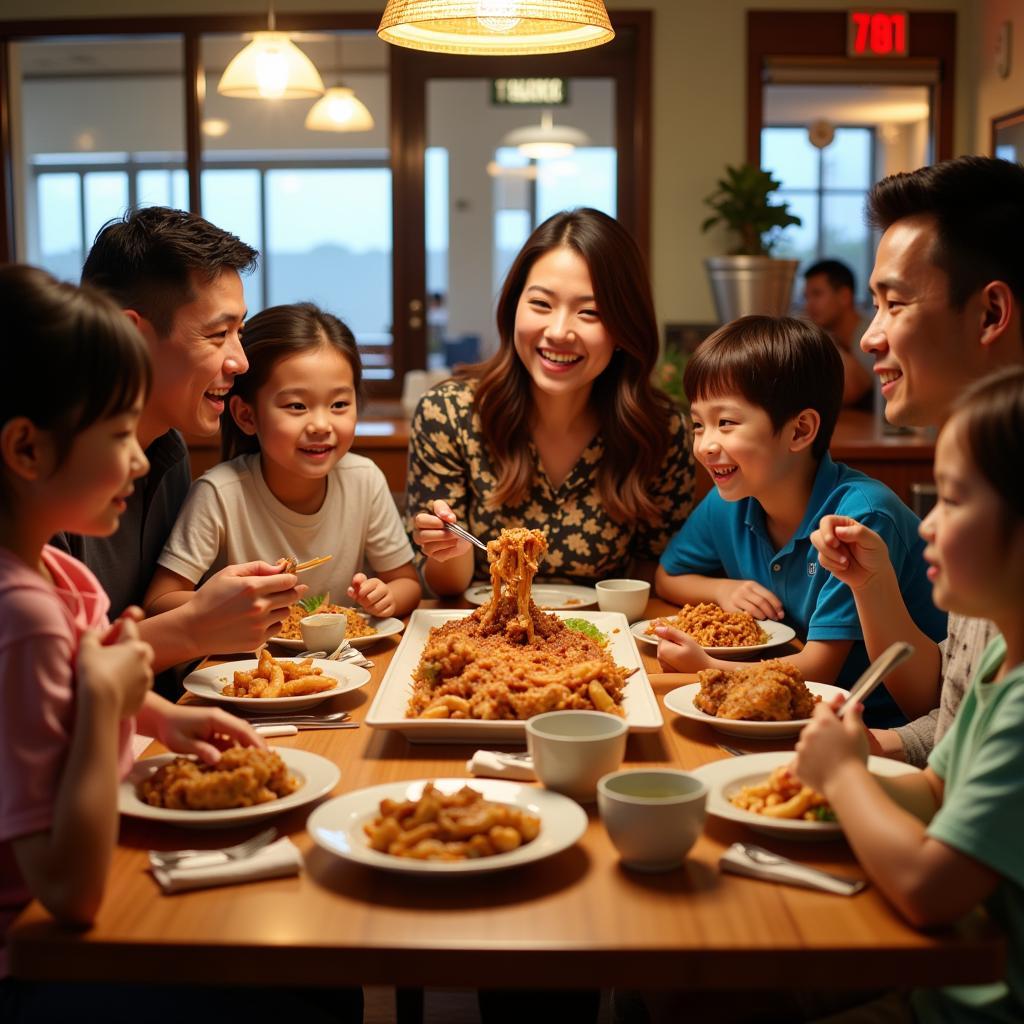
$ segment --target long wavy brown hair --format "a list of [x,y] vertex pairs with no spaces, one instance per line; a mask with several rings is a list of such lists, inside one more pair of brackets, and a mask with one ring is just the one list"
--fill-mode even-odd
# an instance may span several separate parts
[[535,472],[528,448],[532,405],[531,378],[515,350],[514,339],[516,311],[531,268],[538,258],[557,248],[568,248],[580,256],[588,266],[600,319],[618,348],[609,364],[593,384],[589,403],[597,415],[607,450],[597,470],[597,491],[610,516],[618,522],[637,520],[657,525],[662,517],[647,488],[659,472],[670,443],[669,428],[673,407],[670,398],[654,386],[650,380],[660,350],[652,295],[643,257],[629,233],[614,219],[594,209],[582,208],[553,215],[536,229],[520,251],[507,274],[496,309],[500,348],[493,357],[458,374],[475,382],[475,405],[498,478],[490,506],[518,505],[527,497]]

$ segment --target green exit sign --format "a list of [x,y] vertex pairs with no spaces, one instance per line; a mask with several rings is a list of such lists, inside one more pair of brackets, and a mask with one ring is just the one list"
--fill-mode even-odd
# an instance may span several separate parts
[[561,78],[534,78],[498,78],[492,80],[492,103],[496,105],[535,106],[560,106],[568,103],[568,80]]

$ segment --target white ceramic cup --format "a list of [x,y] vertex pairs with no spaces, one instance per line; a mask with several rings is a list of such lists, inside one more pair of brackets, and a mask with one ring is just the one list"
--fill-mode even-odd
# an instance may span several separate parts
[[346,634],[347,618],[343,613],[315,613],[300,619],[300,628],[305,646],[308,651],[324,650],[329,655],[341,644]]
[[650,585],[647,581],[632,579],[611,579],[600,581],[596,585],[598,607],[603,611],[623,613],[630,622],[643,618],[650,595]]
[[640,871],[657,872],[674,869],[681,864],[702,830],[706,815],[707,786],[702,780],[684,771],[658,768],[623,770],[610,773],[599,780],[597,793],[599,812],[611,839],[626,866]]
[[624,719],[603,712],[582,710],[568,710],[543,713],[526,721],[527,744],[536,775],[546,788],[563,793],[580,802],[594,801],[598,780],[604,775],[615,770],[621,763],[625,748],[628,726]]

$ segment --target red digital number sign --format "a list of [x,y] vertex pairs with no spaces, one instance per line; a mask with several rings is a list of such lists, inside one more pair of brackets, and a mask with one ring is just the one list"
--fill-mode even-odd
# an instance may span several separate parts
[[856,57],[906,57],[909,50],[909,19],[906,11],[861,10],[848,12],[848,55]]

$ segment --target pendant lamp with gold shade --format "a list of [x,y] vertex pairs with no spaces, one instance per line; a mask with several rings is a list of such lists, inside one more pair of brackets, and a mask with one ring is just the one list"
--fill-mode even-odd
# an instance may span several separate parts
[[217,91],[222,95],[237,98],[291,99],[307,99],[322,96],[325,91],[320,75],[313,63],[290,39],[287,33],[276,32],[273,6],[268,11],[268,30],[253,33],[252,41],[230,61],[219,81]]
[[339,34],[334,35],[334,66],[327,80],[334,78],[334,82],[308,112],[304,124],[306,129],[317,131],[360,132],[373,130],[375,122],[368,108],[355,94],[354,90],[337,79],[343,66],[341,58],[341,39]]
[[603,0],[388,0],[377,34],[385,42],[415,49],[454,54],[501,55],[520,55],[564,52],[598,46],[613,39],[614,34]]

